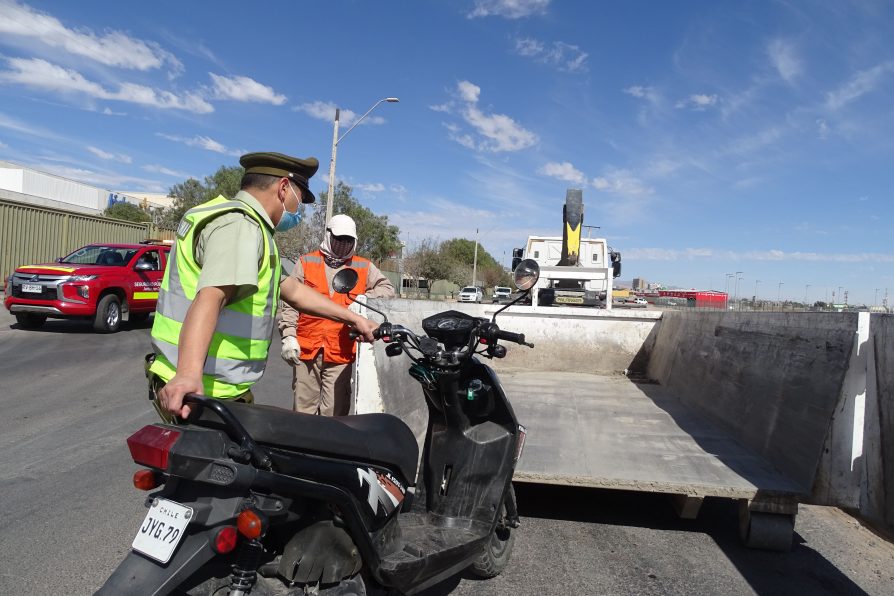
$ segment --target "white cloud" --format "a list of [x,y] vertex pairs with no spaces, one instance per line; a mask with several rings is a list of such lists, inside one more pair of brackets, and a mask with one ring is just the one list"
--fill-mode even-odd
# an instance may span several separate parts
[[768,45],[767,52],[772,64],[782,78],[787,82],[791,83],[799,76],[802,70],[801,63],[796,54],[794,46],[790,43],[779,39],[773,41]]
[[264,85],[248,77],[242,76],[235,76],[229,77],[209,73],[214,85],[212,92],[215,99],[231,100],[245,102],[268,103],[275,105],[283,105],[286,101],[286,96],[275,92],[271,87]]
[[[331,102],[327,102],[317,101],[304,103],[293,107],[294,111],[302,112],[316,119],[322,120],[330,123],[334,122],[335,112],[338,106]],[[350,110],[341,108],[339,111],[339,122],[341,128],[349,128],[356,120],[360,115]],[[361,123],[361,125],[372,124],[384,124],[385,118],[378,116],[367,116]]]
[[817,130],[818,137],[823,140],[827,139],[829,135],[830,129],[828,124],[825,119],[820,118],[816,120]]
[[894,62],[886,62],[869,69],[858,72],[850,81],[834,91],[827,93],[826,108],[833,110],[837,110],[866,94],[874,91],[885,75],[894,70]]
[[476,18],[490,16],[498,16],[510,19],[517,19],[529,16],[533,14],[544,14],[551,0],[475,0],[475,7],[473,11],[468,14],[468,18]]
[[188,146],[201,148],[209,151],[227,155],[240,156],[246,152],[238,149],[231,149],[215,140],[208,137],[199,135],[189,138],[176,135],[171,135],[163,133],[156,133],[156,136],[172,141],[184,144]]
[[371,193],[376,193],[385,191],[385,186],[381,183],[366,183],[364,184],[356,184],[355,187],[360,190]]
[[686,99],[678,101],[675,107],[679,109],[689,107],[696,111],[702,111],[709,107],[716,105],[718,100],[718,95],[697,94],[693,94]]
[[734,140],[720,151],[721,155],[731,154],[736,155],[749,155],[756,151],[774,143],[782,137],[782,132],[780,129],[773,127],[754,134],[741,137]]
[[532,38],[518,38],[516,41],[516,53],[522,56],[536,56],[542,54],[544,50],[543,42]]
[[186,173],[170,169],[161,165],[151,164],[143,166],[143,170],[150,172],[163,174],[164,175],[184,180],[191,178],[197,178]]
[[516,42],[515,52],[520,55],[533,58],[538,62],[550,65],[564,72],[586,72],[586,61],[589,55],[577,46],[559,41],[553,42],[550,47],[540,40],[529,38],[518,38]]
[[598,190],[627,197],[640,197],[650,195],[655,191],[627,170],[617,169],[608,172],[602,176],[592,179],[592,185]]
[[116,154],[102,150],[93,146],[87,146],[86,149],[93,154],[101,159],[111,161],[116,161],[128,164],[132,163],[132,159],[130,156],[123,154]]
[[183,71],[183,64],[170,53],[164,50],[156,43],[130,37],[119,31],[112,31],[99,35],[87,28],[71,29],[66,27],[55,17],[14,1],[4,0],[0,2],[0,32],[5,42],[14,44],[24,39],[37,40],[50,47],[62,49],[70,54],[85,57],[105,65],[142,71],[159,68],[167,64],[175,76]]
[[587,182],[587,177],[580,171],[575,168],[572,163],[566,162],[559,163],[555,162],[550,162],[538,169],[537,173],[564,181],[584,186]]
[[478,138],[462,130],[460,126],[454,123],[446,123],[445,127],[450,131],[449,138],[468,148],[480,151],[496,152],[517,151],[533,146],[539,140],[537,135],[518,124],[511,117],[501,114],[486,114],[476,106],[480,95],[480,87],[468,81],[460,81],[457,85],[458,95],[466,105],[461,108],[462,118],[473,128]]
[[124,112],[118,112],[114,111],[107,107],[105,107],[102,112],[104,115],[121,116],[125,116],[128,115]]
[[157,180],[147,179],[106,171],[97,171],[81,167],[61,166],[57,164],[35,163],[28,163],[27,166],[37,170],[52,173],[56,175],[85,183],[91,185],[109,189],[138,188],[145,191],[154,192],[163,192],[167,189]]
[[480,95],[480,87],[468,81],[460,81],[457,86],[460,95],[463,101],[473,103],[477,103]]
[[0,142],[0,149],[5,149],[9,147],[7,144],[1,141]]
[[453,110],[453,102],[447,102],[443,104],[433,105],[429,106],[429,109],[436,112],[449,113]]
[[26,136],[31,136],[49,139],[58,140],[63,138],[53,131],[33,126],[10,117],[0,112],[0,127]]
[[54,92],[82,94],[95,99],[112,100],[126,102],[163,109],[175,109],[198,113],[209,113],[214,111],[214,107],[196,93],[188,92],[180,95],[132,83],[121,83],[117,90],[110,90],[95,82],[89,80],[76,71],[64,68],[41,59],[8,58],[7,61],[12,70],[0,71],[0,82],[13,83]]

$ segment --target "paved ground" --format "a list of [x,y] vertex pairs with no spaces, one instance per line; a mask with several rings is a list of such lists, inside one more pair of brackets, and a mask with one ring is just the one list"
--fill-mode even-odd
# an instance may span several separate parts
[[[94,335],[87,324],[54,321],[37,333],[17,329],[5,309],[0,313],[0,450],[0,594],[91,594],[126,552],[143,513],[140,494],[130,486],[133,466],[123,440],[132,432],[154,419],[145,400],[140,357],[148,350],[148,328],[128,329],[111,336]],[[643,594],[894,594],[894,547],[836,509],[803,506],[796,526],[796,546],[790,554],[752,552],[740,546],[735,531],[736,510],[731,501],[707,500],[697,521],[678,520],[662,495],[519,484],[517,491],[523,523],[510,567],[502,577],[484,582],[458,576],[428,591],[426,595]],[[288,405],[288,370],[275,354],[258,390],[259,402]]]

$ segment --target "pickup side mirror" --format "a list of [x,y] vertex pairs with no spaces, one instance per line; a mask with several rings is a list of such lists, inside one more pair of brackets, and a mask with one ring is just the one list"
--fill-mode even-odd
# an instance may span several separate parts
[[134,266],[134,270],[139,271],[149,271],[156,270],[156,268],[153,264],[144,261],[140,261]]

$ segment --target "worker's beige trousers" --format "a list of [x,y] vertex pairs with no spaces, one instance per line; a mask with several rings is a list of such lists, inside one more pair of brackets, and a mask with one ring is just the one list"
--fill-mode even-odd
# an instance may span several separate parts
[[323,350],[320,350],[313,361],[301,361],[299,365],[293,367],[293,387],[295,410],[299,412],[329,416],[341,416],[348,415],[351,407],[351,380],[353,363],[343,364],[326,363],[323,359]]

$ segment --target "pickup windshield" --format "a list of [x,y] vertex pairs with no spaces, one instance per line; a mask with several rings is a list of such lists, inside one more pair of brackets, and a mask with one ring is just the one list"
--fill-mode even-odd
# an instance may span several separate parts
[[125,266],[132,258],[137,251],[136,249],[96,245],[91,245],[81,248],[60,260],[62,263],[110,266]]

